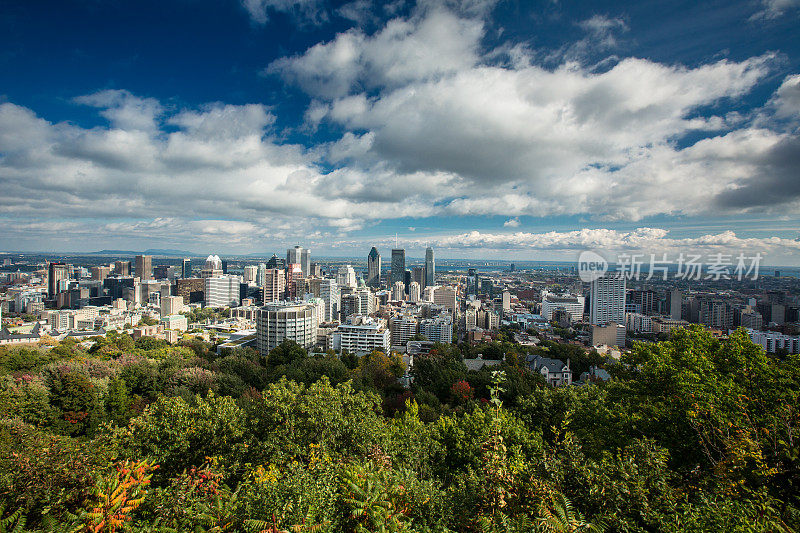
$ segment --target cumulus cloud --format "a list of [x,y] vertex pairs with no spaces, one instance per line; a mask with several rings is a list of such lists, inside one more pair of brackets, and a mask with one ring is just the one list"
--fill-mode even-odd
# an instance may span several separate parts
[[[694,237],[674,237],[664,228],[642,227],[627,231],[604,228],[583,229],[574,231],[522,232],[487,232],[475,230],[453,235],[427,235],[423,238],[403,238],[399,244],[407,249],[420,250],[431,245],[442,253],[470,255],[473,250],[484,254],[499,253],[509,256],[530,257],[534,254],[542,254],[546,258],[576,259],[581,251],[590,250],[601,252],[607,259],[612,260],[619,254],[637,255],[640,262],[649,262],[652,253],[655,261],[661,261],[666,253],[668,261],[676,261],[680,254],[710,257],[720,253],[734,259],[740,254],[748,258],[761,254],[763,258],[762,264],[778,264],[782,261],[794,257],[800,250],[800,240],[774,237],[761,238],[741,237],[732,231],[704,234]],[[380,240],[370,240],[369,243],[385,248],[394,247],[395,243],[393,237]],[[339,241],[340,246],[365,246],[361,241]]]
[[783,118],[800,118],[800,74],[787,76],[781,85],[777,90],[770,103],[775,108],[777,116]]
[[433,79],[473,65],[478,59],[477,50],[484,26],[479,19],[461,18],[447,10],[433,8],[407,19],[399,18],[390,20],[384,28],[372,35],[367,35],[361,30],[353,29],[338,35],[330,42],[316,44],[301,55],[279,59],[268,66],[265,73],[278,74],[288,82],[297,84],[310,94],[325,98],[332,98],[348,94],[353,87],[370,88],[402,85],[411,81]]
[[[725,196],[754,185],[777,169],[791,173],[795,161],[776,147],[792,141],[770,126],[772,118],[794,112],[796,80],[790,76],[775,95],[765,122],[757,127],[736,112],[717,115],[707,113],[747,94],[771,73],[776,57],[770,53],[740,61],[720,60],[689,68],[629,56],[600,71],[564,57],[555,69],[539,66],[536,53],[516,45],[504,48],[512,63],[498,67],[480,47],[484,29],[483,19],[452,10],[421,7],[409,17],[394,19],[372,35],[352,30],[296,56],[276,61],[269,68],[315,97],[306,115],[312,128],[326,120],[346,130],[340,141],[328,144],[327,161],[346,165],[362,174],[446,176],[452,194],[442,191],[434,199],[444,212],[457,215],[585,214],[607,220],[640,220],[648,216],[724,212],[750,209]],[[588,34],[586,46],[612,47],[617,34],[628,30],[625,20],[598,15],[578,23]],[[677,141],[691,134],[702,139],[688,146]],[[794,212],[793,193],[782,203]],[[361,191],[376,187],[365,184],[346,188]],[[753,206],[761,208],[764,199],[752,198]],[[371,185],[386,185],[379,177]]]
[[155,99],[138,97],[125,90],[105,90],[75,98],[76,103],[92,106],[102,109],[101,115],[107,119],[113,127],[124,130],[137,130],[152,131],[157,128],[156,120],[164,112],[161,104]]
[[[740,114],[732,109],[775,70],[772,53],[737,61],[721,59],[689,67],[632,57],[616,60],[600,70],[562,55],[557,65],[541,65],[541,55],[516,42],[485,51],[486,18],[496,2],[476,0],[419,2],[408,16],[394,18],[372,33],[354,28],[294,56],[278,59],[266,69],[309,94],[303,132],[312,134],[323,126],[342,135],[311,147],[285,142],[275,129],[276,111],[265,104],[231,105],[219,102],[181,110],[123,90],[107,90],[75,98],[75,103],[93,107],[109,124],[93,128],[50,122],[29,109],[9,102],[0,104],[0,186],[4,192],[3,217],[83,220],[88,227],[107,216],[115,231],[126,234],[176,235],[213,242],[235,242],[241,235],[341,235],[387,219],[485,215],[503,217],[505,229],[520,227],[520,217],[578,215],[594,221],[636,221],[659,215],[714,215],[758,211],[791,216],[800,214],[800,191],[797,187],[800,147],[795,123],[800,108],[799,77],[790,74],[762,109]],[[622,19],[597,15],[578,24],[603,49],[615,46],[628,24]],[[439,244],[470,248],[473,242],[496,246],[536,242],[547,250],[547,237],[518,234],[467,234]],[[257,21],[271,12],[313,9],[315,1],[246,0]],[[655,229],[627,234],[608,233],[609,239],[669,241]],[[568,238],[591,240],[601,234],[579,234]]]

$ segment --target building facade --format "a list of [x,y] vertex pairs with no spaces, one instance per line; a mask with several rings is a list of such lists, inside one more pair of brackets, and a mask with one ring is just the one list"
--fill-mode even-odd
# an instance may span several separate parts
[[141,279],[139,280],[148,280],[152,279],[152,256],[146,255],[137,255],[135,258],[135,275]]
[[234,307],[239,305],[240,301],[240,280],[238,276],[221,275],[223,276],[211,277],[205,279],[205,307]]
[[346,323],[339,326],[331,335],[333,349],[337,351],[345,351],[358,355],[364,355],[376,350],[388,354],[390,350],[390,333],[385,320],[366,317],[358,315],[349,318]]
[[262,307],[258,313],[256,328],[256,341],[259,352],[262,356],[266,356],[273,349],[285,340],[293,341],[307,349],[313,347],[317,340],[317,331],[318,321],[316,315],[316,306],[309,303],[281,301],[269,303]]
[[398,281],[405,283],[405,249],[392,249],[390,278],[389,281],[389,286],[393,286]]
[[432,248],[428,247],[426,249],[424,270],[425,274],[425,280],[424,287],[435,285],[435,267],[434,252]]
[[380,254],[376,248],[372,246],[367,258],[367,277],[366,284],[370,287],[376,288],[380,287],[381,265],[381,258]]
[[591,323],[594,325],[603,325],[613,322],[620,324],[624,323],[625,317],[626,282],[624,278],[615,276],[607,275],[594,280],[591,285],[591,299],[590,303]]

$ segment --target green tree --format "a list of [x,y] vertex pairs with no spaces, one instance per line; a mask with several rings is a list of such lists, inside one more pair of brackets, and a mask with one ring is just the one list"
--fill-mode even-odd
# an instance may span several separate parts
[[125,380],[119,377],[116,377],[109,381],[105,403],[106,413],[109,419],[119,425],[126,425],[131,415],[131,407],[132,399],[130,398],[128,389]]

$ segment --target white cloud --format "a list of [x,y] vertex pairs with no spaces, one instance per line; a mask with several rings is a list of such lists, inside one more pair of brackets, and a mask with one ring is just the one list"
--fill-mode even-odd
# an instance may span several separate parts
[[[486,14],[495,6],[492,1],[423,2],[407,17],[395,18],[373,33],[353,29],[308,49],[304,54],[275,61],[268,70],[303,88],[312,98],[304,116],[308,133],[324,124],[343,131],[338,139],[311,147],[286,143],[274,129],[277,118],[270,106],[213,104],[180,110],[123,90],[108,90],[76,98],[77,103],[95,107],[110,125],[86,129],[69,123],[54,124],[13,102],[0,104],[0,181],[3,192],[3,216],[78,220],[90,226],[107,217],[119,233],[243,243],[247,235],[341,235],[387,219],[443,216],[503,216],[506,228],[518,227],[521,216],[579,215],[589,220],[634,221],[657,215],[710,216],[758,211],[790,216],[800,213],[798,137],[791,124],[798,115],[798,76],[790,74],[763,109],[741,115],[726,109],[768,77],[775,59],[771,54],[738,61],[719,60],[689,68],[629,57],[600,70],[569,60],[545,69],[537,52],[510,42],[493,51],[482,50]],[[625,20],[597,16],[578,24],[610,48],[627,28]],[[465,234],[464,241],[513,245],[534,239],[545,247],[547,238],[518,232],[519,237]],[[256,13],[310,9],[315,2],[248,1]],[[651,232],[609,233],[610,239],[667,241]],[[700,141],[686,142],[689,135],[699,134]],[[581,234],[587,241],[602,234]]]
[[126,130],[135,130],[152,131],[157,128],[156,119],[164,112],[161,104],[153,98],[140,98],[125,90],[105,90],[75,98],[76,103],[102,108],[101,115],[108,119],[113,127]]
[[[328,145],[327,160],[350,168],[351,178],[361,174],[445,176],[450,190],[430,191],[441,212],[458,215],[526,215],[581,214],[609,220],[638,220],[652,215],[707,214],[750,209],[725,199],[727,192],[756,182],[775,166],[792,166],[792,161],[775,162],[776,148],[787,136],[770,128],[771,114],[757,128],[740,114],[697,115],[746,95],[768,75],[776,57],[770,54],[739,61],[720,60],[691,68],[628,57],[601,71],[567,60],[555,68],[537,66],[537,54],[520,46],[506,46],[488,55],[508,54],[510,65],[494,66],[479,53],[484,23],[457,11],[421,7],[409,19],[394,19],[372,36],[353,30],[308,50],[305,54],[280,60],[270,67],[317,98],[307,112],[311,128],[327,120],[347,130],[339,141]],[[617,33],[627,31],[625,20],[597,15],[580,23],[593,47],[613,47]],[[773,101],[780,114],[793,109],[793,79],[787,79]],[[343,190],[364,192],[384,186],[388,180],[373,178],[370,183],[351,183]],[[680,149],[677,140],[696,132],[708,138]],[[794,193],[778,202],[791,213],[799,210]],[[448,56],[448,50],[456,56],[444,66],[424,59]],[[430,55],[430,43],[458,43]]]
[[[652,253],[655,261],[660,261],[666,253],[668,261],[675,261],[681,253],[685,254],[700,255],[705,259],[716,254],[730,255],[735,265],[737,255],[741,254],[748,258],[760,253],[763,257],[761,265],[774,265],[795,263],[800,247],[800,240],[774,237],[761,238],[741,237],[732,231],[702,234],[696,237],[672,237],[669,231],[663,228],[641,227],[628,231],[624,231],[605,228],[586,228],[572,231],[526,232],[486,232],[475,230],[453,235],[430,235],[401,238],[399,245],[409,250],[421,250],[428,246],[433,246],[442,254],[459,257],[470,256],[476,251],[483,257],[497,256],[531,258],[537,256],[550,259],[575,260],[583,250],[595,250],[611,261],[619,254],[636,254],[642,262],[648,263]],[[370,239],[369,244],[384,248],[395,247],[394,238],[377,239]],[[365,247],[367,242],[340,240],[337,244],[342,247]]]
[[286,13],[296,16],[300,21],[316,23],[326,20],[327,16],[326,12],[322,9],[320,0],[242,0],[242,4],[254,22],[261,24],[265,24],[269,19],[270,12],[279,12]]
[[777,116],[784,118],[788,117],[792,117],[796,118],[800,117],[800,74],[787,76],[781,85],[777,90],[770,103],[775,107]]
[[432,8],[419,11],[409,19],[400,18],[392,19],[377,33],[369,35],[355,29],[340,34],[332,41],[315,45],[301,55],[277,60],[268,67],[267,72],[280,74],[285,80],[297,84],[310,94],[325,98],[344,96],[354,87],[368,87],[400,86],[411,81],[434,79],[474,65],[478,59],[478,45],[483,33],[483,23],[477,19],[463,19],[446,10]]
[[800,0],[761,0],[761,9],[755,13],[750,18],[751,21],[766,20],[773,20],[779,18],[788,12],[793,11],[800,7]]

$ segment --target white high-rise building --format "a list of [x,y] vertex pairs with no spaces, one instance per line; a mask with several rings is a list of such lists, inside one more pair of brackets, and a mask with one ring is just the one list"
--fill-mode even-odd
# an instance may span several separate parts
[[626,327],[628,331],[639,333],[652,333],[652,322],[650,316],[639,313],[626,313]]
[[205,307],[234,307],[239,305],[240,299],[240,280],[239,276],[224,275],[220,276],[205,278]]
[[350,317],[332,333],[332,340],[333,350],[344,351],[358,355],[364,355],[376,350],[388,354],[390,350],[390,332],[385,320],[355,315]]
[[354,288],[357,286],[356,279],[356,275],[354,270],[351,265],[343,265],[338,268],[337,281],[338,285],[342,288],[346,287],[350,288]]
[[502,305],[502,312],[507,313],[511,311],[511,296],[509,290],[504,290],[501,297]]
[[466,311],[464,316],[465,320],[465,330],[470,331],[477,328],[477,308],[470,306]]
[[435,342],[448,343],[452,342],[453,323],[451,315],[447,314],[443,314],[434,318],[422,320],[419,326],[419,333],[424,336],[429,340]]
[[259,263],[257,270],[256,285],[263,287],[265,283],[266,273],[266,263]]
[[258,275],[258,266],[254,265],[248,265],[244,267],[243,274],[243,282],[251,285],[255,285]]
[[605,325],[611,322],[621,324],[625,324],[625,304],[626,282],[624,277],[606,275],[594,280],[591,285],[591,298],[590,303],[591,323],[594,325]]
[[400,301],[404,300],[405,294],[405,284],[401,281],[397,281],[392,285],[392,290],[391,297],[392,301]]
[[433,302],[434,300],[434,293],[438,286],[428,286],[423,289],[423,300],[427,302]]
[[800,354],[800,336],[792,336],[773,331],[759,331],[747,328],[747,332],[752,342],[763,347],[767,353],[775,353],[779,350],[784,350],[791,354]]
[[356,289],[352,292],[360,297],[360,305],[359,312],[361,315],[368,316],[374,313],[376,309],[375,297],[369,288],[363,286]]
[[324,322],[329,322],[337,319],[340,306],[340,292],[338,284],[336,280],[327,278],[320,280],[320,297],[325,301],[325,311]]
[[222,276],[223,275],[222,260],[216,255],[209,255],[206,260],[203,268],[201,271],[201,277],[206,278]]
[[315,345],[317,338],[317,326],[316,307],[313,303],[291,302],[282,301],[269,303],[258,310],[256,333],[256,340],[259,353],[264,357],[273,349],[285,340],[290,340],[295,342],[307,349]]
[[420,285],[417,281],[410,282],[409,289],[408,300],[411,302],[419,302],[421,298],[420,295]]
[[408,341],[417,334],[419,322],[416,317],[408,315],[402,315],[402,316],[390,318],[391,343],[393,348],[400,351],[404,351]]
[[324,315],[325,309],[325,303],[322,298],[316,297],[309,293],[304,296],[304,302],[305,302],[314,306],[315,310],[314,316],[315,320],[315,327],[322,323]]
[[178,315],[184,310],[183,296],[165,296],[161,298],[161,316]]
[[263,295],[262,299],[264,303],[279,301],[283,299],[285,291],[286,277],[283,269],[273,268],[265,268],[264,271],[262,284],[263,290]]

